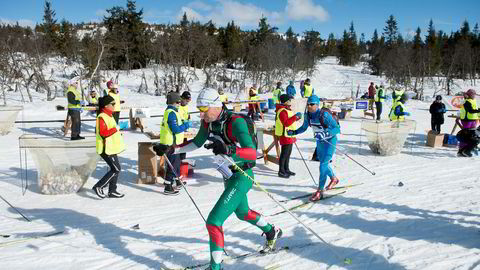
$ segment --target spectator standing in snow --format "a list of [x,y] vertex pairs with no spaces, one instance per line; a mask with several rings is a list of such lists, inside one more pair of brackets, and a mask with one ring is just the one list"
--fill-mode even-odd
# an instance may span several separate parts
[[113,83],[111,80],[107,82],[108,93],[106,94],[110,96],[115,99],[115,104],[113,116],[117,124],[118,125],[120,117],[121,105],[122,103],[123,105],[124,101],[121,101],[120,98],[118,88],[119,88],[118,85]]
[[317,157],[320,163],[320,167],[319,186],[317,191],[311,196],[310,200],[313,201],[321,200],[323,197],[327,176],[330,177],[330,182],[325,190],[329,190],[339,183],[339,179],[335,175],[332,169],[329,165],[335,151],[337,139],[336,135],[340,133],[340,127],[335,119],[329,109],[325,108],[319,109],[320,99],[315,95],[313,95],[307,99],[307,112],[304,116],[304,122],[302,126],[296,130],[290,130],[286,132],[290,135],[296,135],[305,132],[309,126],[312,128],[316,142],[316,149]]
[[313,95],[314,94],[314,90],[311,84],[311,82],[309,78],[307,78],[304,82],[303,88],[302,97],[307,98]]
[[84,139],[84,137],[80,136],[81,128],[81,113],[82,107],[86,104],[84,100],[82,100],[82,94],[77,90],[78,82],[72,80],[69,84],[67,91],[68,111],[67,113],[71,120],[71,140],[77,140]]
[[296,94],[296,90],[294,85],[294,81],[290,79],[289,84],[286,89],[286,94],[291,96],[293,100],[295,98]]
[[[181,102],[179,107],[178,108],[178,112],[181,116],[184,122],[190,120],[190,115],[188,111],[188,105],[191,100],[191,95],[189,91],[184,91],[181,96]],[[186,157],[186,153],[182,153],[181,155],[180,153],[180,160],[184,160]],[[188,139],[184,138],[184,142],[188,141],[186,140]]]
[[250,103],[248,105],[248,116],[252,118],[252,120],[256,120],[260,117],[258,115],[260,112],[259,103],[255,103],[255,101],[259,99],[258,95],[257,85],[255,84],[253,84],[251,88],[249,90],[249,99]]
[[444,122],[444,114],[446,113],[446,109],[445,105],[442,101],[442,97],[441,95],[437,95],[435,100],[431,105],[429,109],[429,111],[431,114],[431,123],[432,131],[437,132],[435,133],[440,134],[441,130],[441,126]]
[[381,116],[383,107],[383,103],[386,97],[385,97],[383,85],[381,85],[378,89],[375,94],[375,98],[376,114],[377,115],[376,120],[379,121],[381,120]]
[[277,85],[275,89],[272,94],[272,96],[274,103],[275,104],[279,103],[280,95],[281,97],[282,93],[281,82],[277,82]]
[[[184,141],[184,133],[191,126],[191,122],[183,119],[183,118],[178,111],[181,101],[180,95],[176,92],[170,92],[167,96],[167,107],[164,113],[163,121],[161,126],[160,139],[160,144],[167,146],[174,146],[182,144]],[[179,154],[169,153],[167,157],[175,171],[175,173],[166,162],[166,170],[164,194],[167,195],[178,195],[180,189],[182,185],[181,180],[175,177],[180,175],[180,168],[181,162]],[[177,189],[174,189],[173,185],[175,182]]]
[[464,97],[465,101],[460,110],[460,118],[456,119],[456,122],[459,126],[462,129],[457,135],[457,137],[459,140],[459,150],[457,154],[459,156],[471,156],[471,152],[473,149],[472,144],[470,144],[468,138],[473,137],[468,133],[472,133],[466,131],[462,132],[462,130],[469,130],[473,130],[477,127],[478,115],[480,111],[477,106],[476,99],[475,100],[476,93],[474,89],[470,89],[464,93]]
[[281,147],[281,152],[279,160],[279,169],[278,176],[284,178],[288,178],[296,174],[289,169],[289,162],[290,156],[292,152],[293,145],[296,141],[295,135],[289,135],[287,131],[296,129],[296,121],[301,118],[301,113],[294,114],[291,110],[290,105],[291,96],[287,94],[282,94],[280,97],[280,102],[282,103],[276,105],[276,115],[275,130],[275,134],[279,139]]
[[368,107],[370,111],[371,109],[373,113],[373,105],[376,92],[376,90],[375,86],[373,82],[372,81],[368,89],[368,101],[369,99]]
[[[110,96],[104,96],[99,101],[99,114],[96,121],[96,151],[108,165],[110,169],[92,188],[98,197],[103,198],[107,197],[112,198],[120,198],[125,196],[117,191],[117,182],[118,176],[121,170],[120,164],[117,155],[125,150],[125,146],[122,134],[117,130],[117,125],[113,116],[113,112],[115,104],[114,98]],[[108,186],[108,194],[105,194],[103,189]]]
[[393,103],[391,110],[389,115],[390,121],[405,121],[405,116],[410,116],[410,112],[406,112],[406,109],[404,105],[406,102],[408,98],[406,94],[402,94],[402,95],[399,100]]

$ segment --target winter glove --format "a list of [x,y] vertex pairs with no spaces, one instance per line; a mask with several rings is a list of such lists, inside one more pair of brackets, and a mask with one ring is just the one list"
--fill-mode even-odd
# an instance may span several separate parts
[[80,104],[81,106],[85,106],[86,105],[86,101],[82,100],[81,99]]
[[217,155],[222,154],[227,156],[232,154],[232,150],[222,141],[218,139],[210,137],[210,138],[207,139],[212,142],[203,146],[207,149],[212,149],[214,154]]
[[191,121],[184,121],[183,126],[184,124],[185,130],[186,130],[190,128],[191,126]]
[[409,116],[412,115],[408,112],[404,112],[404,113],[405,116]]
[[298,120],[302,118],[302,113],[301,112],[297,112],[295,115],[297,119]]
[[158,143],[153,146],[153,150],[155,151],[158,156],[163,156],[164,154],[169,155],[173,154],[174,152],[174,147]]
[[287,130],[287,135],[290,136],[296,135],[295,132],[296,131],[291,130]]
[[322,130],[324,131],[322,131],[315,133],[315,138],[320,141],[322,141],[326,139],[329,135],[328,131]]
[[444,109],[441,109],[441,113],[446,113],[446,109],[442,108]]

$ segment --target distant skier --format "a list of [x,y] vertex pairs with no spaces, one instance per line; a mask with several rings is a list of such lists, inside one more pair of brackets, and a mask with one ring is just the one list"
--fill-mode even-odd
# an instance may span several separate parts
[[[254,177],[252,170],[256,163],[256,137],[253,122],[246,117],[232,113],[225,108],[220,100],[218,93],[213,89],[207,88],[200,93],[197,99],[197,105],[202,119],[200,129],[195,137],[179,147],[174,149],[170,147],[164,149],[154,148],[158,155],[166,153],[180,153],[193,151],[201,147],[208,140],[212,141],[204,147],[212,150],[215,155],[224,155],[229,157],[250,177]],[[263,216],[249,208],[247,193],[252,188],[253,182],[239,170],[230,167],[231,175],[223,177],[225,189],[218,199],[208,217],[206,226],[210,237],[210,252],[211,256],[210,269],[216,270],[221,269],[222,255],[224,251],[224,244],[223,223],[234,211],[238,219],[246,221],[262,230],[266,237],[266,242],[263,251],[268,252],[274,249],[277,239],[281,237],[282,231],[266,221]]]
[[304,116],[304,122],[302,126],[296,130],[292,131],[288,131],[288,135],[297,135],[305,132],[309,126],[312,128],[316,142],[316,149],[317,157],[320,163],[320,167],[319,186],[317,191],[311,196],[310,200],[313,201],[321,200],[323,197],[327,176],[331,179],[326,189],[329,190],[339,183],[339,179],[335,175],[329,164],[333,156],[337,139],[336,135],[340,133],[340,128],[337,122],[334,118],[329,110],[325,108],[319,109],[320,99],[315,95],[308,97],[307,104],[308,107],[307,112]]
[[440,134],[441,130],[441,126],[444,122],[444,114],[446,113],[446,109],[445,105],[442,101],[442,97],[441,95],[437,95],[435,100],[431,105],[429,109],[429,111],[431,115],[431,123],[432,131],[437,132],[435,133]]

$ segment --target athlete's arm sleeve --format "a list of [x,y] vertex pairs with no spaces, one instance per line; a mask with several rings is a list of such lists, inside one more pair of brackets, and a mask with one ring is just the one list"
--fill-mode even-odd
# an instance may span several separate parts
[[193,139],[179,145],[178,146],[175,150],[175,154],[190,152],[195,150],[199,148],[205,143],[207,139],[209,134],[208,129],[208,124],[206,123],[202,120],[201,123],[200,128],[197,134]]
[[296,131],[295,129],[295,134],[300,134],[306,131],[308,127],[308,113],[305,113],[304,116],[304,121],[301,127],[299,127]]
[[237,118],[232,124],[232,132],[235,136],[240,146],[235,148],[232,157],[235,162],[256,161],[256,148],[251,136],[248,130],[248,126],[246,122],[243,118]]
[[280,120],[285,127],[288,127],[293,124],[296,120],[296,116],[294,114],[293,116],[289,118],[286,110],[282,110],[284,111],[280,112],[279,117]]

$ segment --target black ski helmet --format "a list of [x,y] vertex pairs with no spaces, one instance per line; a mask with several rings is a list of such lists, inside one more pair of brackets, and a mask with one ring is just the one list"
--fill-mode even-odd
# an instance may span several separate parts
[[190,92],[186,91],[184,91],[181,96],[182,99],[191,99],[191,95]]

